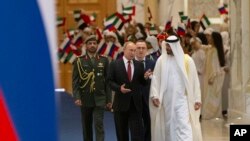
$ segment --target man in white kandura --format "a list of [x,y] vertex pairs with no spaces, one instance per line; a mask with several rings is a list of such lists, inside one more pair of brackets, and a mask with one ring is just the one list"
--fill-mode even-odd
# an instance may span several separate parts
[[162,54],[157,61],[153,74],[151,85],[149,107],[150,107],[151,125],[152,141],[202,141],[202,137],[200,123],[199,119],[200,113],[201,101],[200,86],[196,68],[194,62],[190,56],[185,55],[180,44],[178,37],[174,36],[169,36],[166,41],[167,42],[163,41],[162,46]]

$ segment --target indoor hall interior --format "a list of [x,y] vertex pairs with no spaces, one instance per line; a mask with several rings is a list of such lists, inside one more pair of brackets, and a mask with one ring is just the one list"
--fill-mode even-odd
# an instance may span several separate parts
[[[124,7],[135,9],[133,15],[129,10],[126,12],[130,13],[130,23],[141,23],[146,26],[150,25],[151,27],[159,26],[154,30],[148,30],[147,34],[151,34],[156,36],[155,31],[158,33],[164,31],[169,21],[177,33],[180,30],[179,34],[183,36],[182,31],[186,32],[188,22],[197,21],[203,25],[198,30],[202,32],[206,29],[213,29],[213,31],[221,32],[223,30],[227,31],[229,39],[228,44],[229,55],[228,56],[228,70],[226,82],[228,83],[226,88],[223,88],[226,92],[222,94],[220,103],[222,108],[223,116],[218,118],[214,118],[207,120],[201,120],[201,128],[204,141],[229,141],[229,127],[233,124],[250,124],[250,38],[250,4],[249,0],[163,0],[74,0],[57,0],[56,5],[58,19],[64,19],[62,23],[57,28],[58,42],[58,46],[62,46],[65,37],[73,32],[73,35],[77,35],[80,28],[85,25],[76,19],[77,11],[81,10],[80,14],[89,16],[88,20],[90,24],[98,29],[104,30],[105,26],[105,19],[116,12],[120,13],[124,12]],[[58,62],[59,68],[57,71],[59,78],[58,88],[64,92],[56,92],[59,113],[60,141],[80,141],[82,137],[80,114],[80,109],[74,105],[72,94],[72,63],[75,58],[74,54],[68,58],[62,55]],[[106,111],[104,119],[105,129],[105,140],[112,141],[116,140],[113,116],[112,112]],[[119,30],[120,26],[125,26],[129,23],[117,24],[112,25]],[[123,20],[117,19],[118,23],[123,23],[126,16]],[[103,54],[114,59],[108,54]],[[125,29],[121,30],[121,32],[125,32]],[[208,20],[210,22],[203,22]],[[82,20],[84,21],[83,15]]]

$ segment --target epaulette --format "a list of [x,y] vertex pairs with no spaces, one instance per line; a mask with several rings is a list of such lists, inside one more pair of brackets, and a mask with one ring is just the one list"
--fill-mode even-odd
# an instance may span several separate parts
[[89,59],[88,58],[88,57],[85,53],[85,55],[78,56],[77,58],[81,58],[85,60]]
[[107,58],[109,56],[105,55],[99,55],[100,57]]
[[76,57],[78,58],[82,58],[87,55],[80,55]]

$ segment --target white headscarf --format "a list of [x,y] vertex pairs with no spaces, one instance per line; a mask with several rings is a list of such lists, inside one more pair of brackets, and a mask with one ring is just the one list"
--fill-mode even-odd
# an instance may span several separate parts
[[185,84],[187,92],[188,93],[190,93],[190,90],[189,83],[186,70],[184,61],[184,56],[185,56],[179,40],[177,36],[171,35],[173,36],[170,36],[166,39],[167,40],[162,42],[162,50],[163,58],[165,55],[167,60],[168,56],[166,50],[166,43],[168,43],[169,44],[172,51],[176,60],[177,64],[180,69],[182,74],[181,75],[183,76],[183,80]]
[[159,50],[159,47],[157,38],[154,36],[147,36],[146,41],[150,43],[152,47],[152,49],[148,50],[148,54],[150,54]]

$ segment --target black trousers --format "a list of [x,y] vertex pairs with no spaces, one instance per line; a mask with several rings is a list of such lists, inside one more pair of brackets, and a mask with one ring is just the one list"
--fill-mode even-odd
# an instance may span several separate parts
[[143,99],[143,110],[142,115],[144,130],[144,141],[151,141],[151,124],[150,115],[148,103],[147,104],[146,100]]
[[93,141],[93,129],[92,124],[93,126],[93,119],[94,121],[95,133],[96,137],[96,141],[104,141],[104,128],[103,124],[104,114],[104,107],[81,107],[82,121],[83,135],[84,141]]
[[117,141],[129,141],[129,131],[130,129],[131,141],[143,141],[144,139],[144,135],[142,117],[142,112],[139,112],[137,111],[135,106],[133,100],[131,100],[130,105],[130,107],[128,111],[115,111],[114,114],[115,125],[116,129]]

